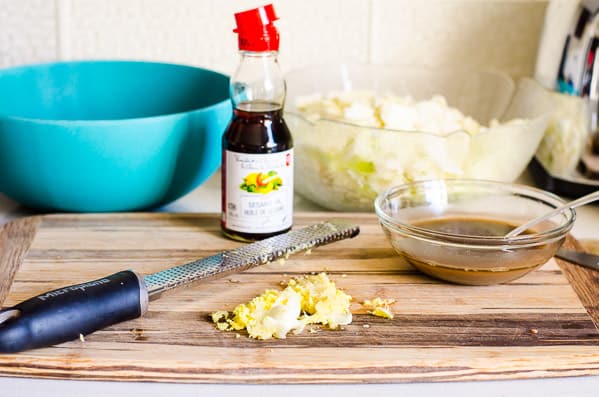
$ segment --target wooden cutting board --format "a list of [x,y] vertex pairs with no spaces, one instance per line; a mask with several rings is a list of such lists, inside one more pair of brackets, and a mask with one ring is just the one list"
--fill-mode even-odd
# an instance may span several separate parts
[[[599,374],[599,279],[598,274],[554,259],[538,270],[508,285],[481,287],[458,286],[439,282],[418,273],[392,251],[373,214],[347,214],[339,216],[361,224],[360,236],[315,249],[310,255],[296,254],[283,264],[273,263],[241,273],[178,290],[150,304],[150,310],[143,318],[116,325],[59,346],[9,355],[0,355],[0,375],[7,376],[73,379],[94,379],[126,381],[272,383],[321,383],[477,380],[569,376]],[[5,225],[0,231],[0,301],[6,307],[44,291],[93,279],[127,268],[149,273],[241,245],[221,237],[217,215],[173,214],[107,214],[103,215],[59,215],[28,218]],[[325,330],[266,341],[250,339],[246,334],[216,331],[207,314],[218,309],[229,310],[294,275],[326,271],[335,282],[353,297],[354,322],[340,331]],[[368,315],[359,302],[374,297],[395,298],[395,319],[388,320]],[[331,214],[298,214],[295,225],[300,226],[331,218]],[[580,249],[572,238],[566,244]]]

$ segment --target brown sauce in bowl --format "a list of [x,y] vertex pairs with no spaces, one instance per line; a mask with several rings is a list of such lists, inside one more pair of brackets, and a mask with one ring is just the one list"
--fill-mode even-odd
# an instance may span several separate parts
[[[429,219],[412,223],[413,226],[433,231],[449,234],[455,237],[460,236],[460,243],[467,246],[436,244],[415,239],[404,239],[396,242],[396,247],[411,264],[422,272],[434,277],[459,284],[484,285],[504,283],[518,278],[540,266],[550,259],[561,244],[563,240],[526,247],[506,248],[504,244],[496,247],[479,246],[481,237],[499,237],[503,236],[516,227],[516,224],[500,220],[475,217],[459,217],[455,216]],[[529,229],[523,234],[534,234],[538,231]]]
[[[440,218],[430,219],[413,223],[413,226],[429,230],[456,235],[478,237],[500,237],[505,235],[518,226],[512,223],[500,220],[483,218],[455,217]],[[521,234],[532,234],[537,233],[533,230],[529,229]]]

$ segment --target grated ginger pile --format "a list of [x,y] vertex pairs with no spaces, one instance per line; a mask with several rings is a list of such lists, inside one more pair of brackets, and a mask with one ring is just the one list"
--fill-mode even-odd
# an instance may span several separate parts
[[237,331],[246,329],[250,337],[258,339],[283,338],[290,332],[297,334],[301,333],[308,324],[320,324],[335,329],[342,325],[351,324],[352,316],[350,309],[351,296],[338,289],[325,273],[315,275],[309,275],[291,279],[284,290],[280,291],[270,289],[247,303],[238,305],[232,312],[222,311],[217,311],[211,314],[212,320],[218,329],[225,331]]

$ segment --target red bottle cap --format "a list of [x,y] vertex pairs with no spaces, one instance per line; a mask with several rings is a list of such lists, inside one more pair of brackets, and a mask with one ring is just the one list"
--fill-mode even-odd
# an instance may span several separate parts
[[238,34],[238,44],[240,50],[259,52],[266,51],[278,51],[279,45],[279,34],[273,22],[278,19],[273,8],[272,4],[267,5],[235,14],[237,28],[233,30]]

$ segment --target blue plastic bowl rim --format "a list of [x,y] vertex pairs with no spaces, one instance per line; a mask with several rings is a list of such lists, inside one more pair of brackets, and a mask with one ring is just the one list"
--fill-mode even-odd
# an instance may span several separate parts
[[[155,121],[158,119],[164,119],[181,117],[182,115],[205,111],[222,106],[226,103],[230,102],[230,97],[208,106],[187,111],[153,116],[127,118],[117,119],[81,120],[46,119],[8,115],[0,113],[0,117],[12,120],[25,121],[54,125],[74,124],[81,125],[97,125],[146,122]],[[78,64],[101,63],[126,63],[147,64],[171,66],[202,70],[225,78],[230,79],[228,75],[209,69],[185,64],[137,60],[111,59],[101,59],[97,60],[60,61],[52,62],[35,63],[7,68],[0,69],[0,76],[6,72],[39,67],[68,64],[74,65]]]

